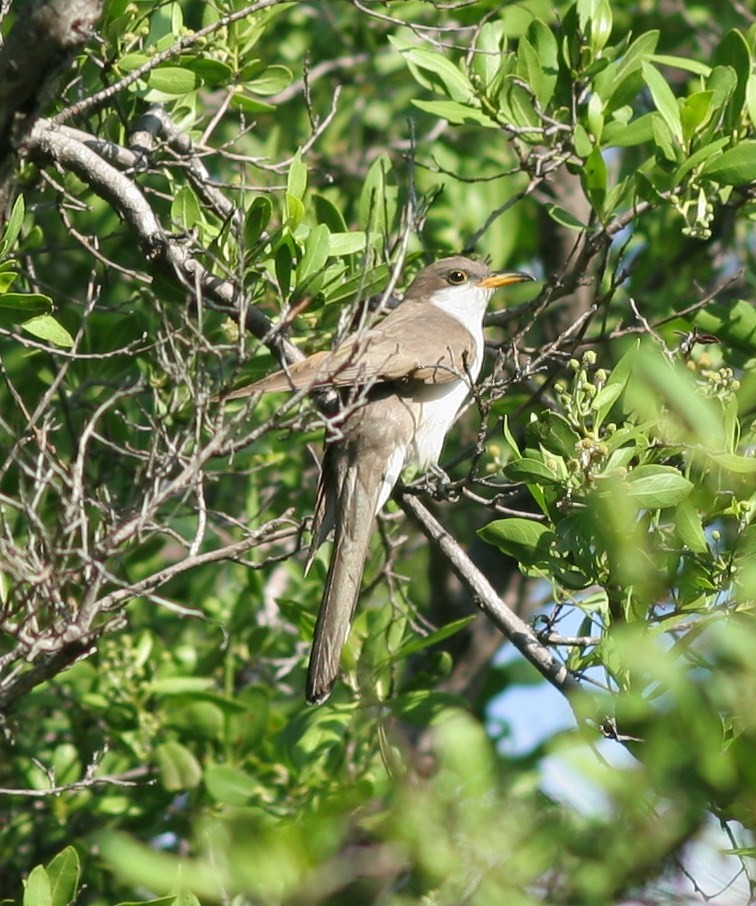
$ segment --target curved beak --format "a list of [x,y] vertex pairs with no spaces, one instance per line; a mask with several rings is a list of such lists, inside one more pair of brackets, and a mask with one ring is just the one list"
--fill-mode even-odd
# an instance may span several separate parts
[[489,289],[495,289],[504,286],[534,280],[531,275],[521,272],[503,272],[505,273],[492,274],[480,281],[477,285]]

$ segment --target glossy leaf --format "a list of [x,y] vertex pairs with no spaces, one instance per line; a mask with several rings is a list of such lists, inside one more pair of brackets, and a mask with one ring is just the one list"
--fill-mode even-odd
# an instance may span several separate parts
[[40,315],[20,323],[21,329],[38,339],[61,348],[71,348],[74,343],[73,337],[52,315]]
[[673,467],[658,465],[644,465],[633,469],[622,482],[622,492],[626,499],[639,508],[658,509],[677,505],[690,494],[694,485]]
[[50,880],[44,867],[40,865],[36,865],[30,872],[24,883],[23,906],[54,906]]
[[474,89],[467,76],[445,56],[433,50],[411,45],[397,38],[389,37],[391,44],[402,53],[417,81],[425,87],[437,93],[444,94],[452,100],[467,102],[474,96]]
[[203,214],[199,203],[192,189],[188,186],[182,186],[177,192],[171,207],[171,219],[177,226],[183,229],[191,229],[203,220]]
[[675,512],[675,525],[682,541],[693,553],[704,553],[708,552],[708,546],[699,515],[689,497],[685,497],[677,506]]
[[68,906],[75,901],[78,890],[81,871],[80,859],[77,850],[72,846],[67,846],[52,859],[47,866],[47,872],[50,884],[52,906]]
[[439,101],[429,101],[413,99],[412,103],[415,107],[440,118],[445,119],[456,125],[478,125],[490,128],[499,128],[499,124],[491,117],[478,107],[472,105],[449,100]]
[[14,247],[18,239],[25,215],[25,203],[21,194],[15,200],[12,208],[0,238],[0,257],[8,254],[9,250]]
[[52,300],[47,296],[35,293],[25,293],[7,292],[0,295],[0,320],[12,323],[18,323],[40,315],[50,313],[53,309]]
[[726,110],[724,125],[728,130],[733,130],[739,125],[745,104],[747,87],[753,68],[752,52],[744,36],[736,29],[731,29],[724,36],[715,50],[713,57],[713,65],[726,65],[734,70],[736,77],[736,84]]
[[495,521],[479,530],[478,534],[487,542],[499,548],[502,552],[511,556],[523,565],[530,566],[540,565],[546,562],[550,554],[550,548],[555,539],[554,532],[545,524],[522,518],[509,518]]
[[568,229],[576,231],[581,231],[586,229],[586,224],[583,223],[567,211],[555,204],[549,203],[544,208],[547,214],[558,224]]
[[562,477],[541,460],[525,456],[508,464],[504,469],[505,476],[512,481],[543,483],[558,483]]
[[668,84],[659,71],[651,64],[644,61],[641,65],[643,77],[651,93],[655,105],[677,142],[682,146],[684,139],[680,111],[675,97]]
[[723,152],[720,156],[711,159],[702,170],[703,174],[710,178],[727,185],[746,185],[756,181],[756,140],[745,140]]
[[304,254],[297,268],[297,278],[300,283],[322,270],[330,253],[330,233],[328,227],[324,224],[320,224],[311,230],[305,242],[305,249]]
[[174,66],[161,66],[151,71],[146,78],[150,88],[169,96],[183,96],[197,89],[201,85],[201,80],[197,74],[186,68]]
[[246,248],[252,249],[260,239],[271,218],[273,207],[270,198],[266,195],[260,195],[255,198],[245,216],[244,223],[244,239]]
[[298,151],[292,160],[288,171],[286,191],[288,196],[301,201],[305,195],[308,180],[307,167],[302,159],[301,152]]

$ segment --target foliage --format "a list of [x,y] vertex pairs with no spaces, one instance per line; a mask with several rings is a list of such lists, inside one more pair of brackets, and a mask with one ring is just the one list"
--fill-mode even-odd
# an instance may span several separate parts
[[[709,893],[687,855],[715,820],[729,842],[735,903],[753,882],[756,535],[756,313],[752,304],[756,176],[756,29],[743,8],[698,0],[669,13],[624,2],[329,2],[108,2],[98,27],[21,141],[0,248],[0,695],[4,716],[0,893],[25,906],[146,900],[169,903],[547,903],[699,902]],[[530,667],[497,664],[499,641],[440,555],[394,509],[380,523],[339,689],[326,707],[304,708],[304,664],[324,574],[324,554],[305,577],[300,555],[317,472],[303,447],[320,439],[328,418],[299,394],[222,407],[217,395],[274,368],[276,356],[327,347],[431,259],[462,249],[537,275],[537,289],[517,288],[489,318],[490,368],[445,452],[449,483],[420,475],[398,495],[436,496],[439,517],[511,607],[536,627],[533,642],[567,665],[574,725],[515,755],[495,715],[519,685],[546,684]],[[546,788],[543,766],[553,757],[570,764],[602,804],[577,803]],[[3,37],[25,25],[23,5],[13,2],[0,21]]]

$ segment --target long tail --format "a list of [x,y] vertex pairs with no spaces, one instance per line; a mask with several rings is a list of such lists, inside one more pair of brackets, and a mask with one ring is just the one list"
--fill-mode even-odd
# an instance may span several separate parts
[[[368,463],[359,464],[352,459],[349,468],[339,469],[341,477],[340,487],[332,492],[338,495],[336,499],[334,544],[320,609],[318,614],[309,665],[306,689],[307,702],[319,705],[329,697],[338,673],[341,653],[347,638],[357,602],[375,516],[383,486],[381,470],[368,467]],[[348,456],[355,451],[343,449],[338,453]]]

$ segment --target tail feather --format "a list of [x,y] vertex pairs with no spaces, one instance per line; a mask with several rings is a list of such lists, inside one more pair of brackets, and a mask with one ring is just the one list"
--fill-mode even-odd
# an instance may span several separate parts
[[369,480],[365,481],[365,470],[352,468],[343,470],[336,509],[334,544],[322,601],[316,624],[309,665],[306,689],[307,702],[318,705],[328,698],[338,674],[341,653],[347,638],[357,602],[381,487],[380,481],[368,470]]

